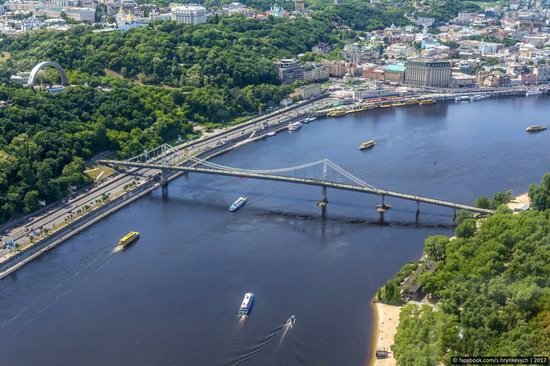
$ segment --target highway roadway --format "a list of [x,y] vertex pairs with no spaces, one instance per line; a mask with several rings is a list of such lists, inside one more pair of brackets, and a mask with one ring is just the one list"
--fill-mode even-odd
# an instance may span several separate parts
[[[136,183],[136,188],[144,184],[157,174],[159,170],[151,169],[130,169],[125,172],[113,175],[92,187],[77,193],[57,204],[46,212],[30,217],[21,225],[7,229],[0,236],[0,262],[5,260],[11,255],[11,250],[6,247],[6,243],[11,239],[16,244],[23,245],[29,242],[33,233],[38,235],[45,229],[49,230],[62,224],[72,215],[76,215],[78,210],[83,210],[85,206],[91,206],[106,196],[115,197],[125,192],[124,187],[131,183]],[[217,148],[228,147],[232,143],[243,139],[255,132],[265,132],[279,128],[292,121],[303,119],[314,110],[327,107],[334,101],[330,97],[318,100],[302,102],[262,117],[258,117],[236,126],[208,136],[179,145],[177,150],[186,150],[190,154],[199,154]]]

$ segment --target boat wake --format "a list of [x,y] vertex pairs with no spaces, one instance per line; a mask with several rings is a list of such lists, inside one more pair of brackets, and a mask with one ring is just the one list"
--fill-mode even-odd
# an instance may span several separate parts
[[248,316],[246,315],[237,315],[238,319],[238,326],[241,327],[243,326],[245,322],[248,318]]
[[[258,364],[275,365],[281,363],[278,361],[286,360],[297,357],[296,352],[296,337],[289,337],[295,325],[295,319],[292,317],[283,324],[274,329],[264,337],[250,346],[246,347],[228,362],[228,365],[244,365],[248,363],[253,364]],[[248,318],[245,316],[239,316],[239,326]],[[242,337],[239,343],[242,343],[243,339]],[[245,335],[243,332],[241,336]],[[289,363],[285,361],[284,364]]]
[[293,328],[295,323],[294,318],[293,316],[292,318],[288,319],[286,323],[283,325],[282,329],[282,333],[281,338],[280,338],[278,347],[280,348],[281,347],[286,336],[289,331]]
[[[252,358],[263,352],[270,348],[270,347],[276,339],[276,337],[283,329],[282,325],[272,331],[261,340],[250,347],[246,349],[233,359],[229,361],[229,365],[243,365]],[[246,318],[246,315],[240,318]]]
[[[0,324],[0,330],[6,327],[18,319],[24,322],[18,326],[16,326],[11,335],[2,339],[2,343],[9,343],[31,323],[41,318],[49,309],[53,307],[63,298],[78,288],[88,280],[93,273],[96,273],[105,267],[112,259],[109,252],[102,251],[92,260],[88,264],[71,275],[58,283],[51,289],[40,295],[28,306],[20,310],[16,315]],[[96,263],[100,265],[95,267]],[[103,264],[100,260],[104,260]]]

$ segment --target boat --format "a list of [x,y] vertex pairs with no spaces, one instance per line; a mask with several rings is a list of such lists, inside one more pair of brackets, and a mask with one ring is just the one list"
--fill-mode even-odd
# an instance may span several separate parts
[[543,91],[539,89],[534,89],[536,90],[530,90],[525,93],[525,96],[534,96],[543,94]]
[[427,105],[436,103],[436,101],[432,99],[425,99],[427,100],[422,100],[417,104],[422,105]]
[[271,131],[266,134],[266,135],[270,137],[274,136],[278,133],[275,131]]
[[530,133],[539,132],[543,131],[547,129],[547,127],[542,125],[532,125],[528,127],[527,126],[526,131]]
[[381,348],[376,350],[376,358],[379,359],[384,359],[389,357],[390,352],[384,348]]
[[476,95],[474,95],[470,97],[471,102],[472,101],[475,101],[485,99],[489,96],[488,95],[478,94]]
[[406,104],[402,102],[398,102],[396,103],[392,103],[392,106],[395,107],[405,106]]
[[288,128],[289,131],[295,131],[299,129],[302,125],[302,123],[300,122],[292,122],[294,123],[289,123]]
[[383,104],[378,106],[380,107],[378,108],[390,108],[394,105],[390,104]]
[[382,208],[380,209],[388,210],[392,208],[391,204],[390,204],[386,202],[385,202],[382,204],[377,205],[377,208]]
[[296,320],[294,315],[292,315],[287,321],[286,323],[292,325],[294,325],[295,321]]
[[231,204],[230,209],[229,207],[230,212],[233,212],[237,210],[245,204],[248,198],[240,196],[236,201]]
[[311,117],[307,119],[309,123],[310,122],[315,121],[317,118],[318,117]]
[[140,234],[139,232],[129,232],[129,233],[119,240],[118,247],[123,248],[124,248],[132,243],[139,238]]
[[360,150],[365,150],[374,147],[376,143],[374,140],[370,140],[363,142],[359,147]]
[[239,315],[243,316],[248,315],[252,306],[254,299],[254,294],[251,292],[247,292],[244,296],[243,300],[239,309]]
[[327,113],[327,116],[332,117],[337,117],[342,116],[346,114],[346,111],[341,109],[337,110],[334,110]]
[[468,102],[471,101],[470,96],[459,96],[455,97],[455,102],[459,102],[464,101]]

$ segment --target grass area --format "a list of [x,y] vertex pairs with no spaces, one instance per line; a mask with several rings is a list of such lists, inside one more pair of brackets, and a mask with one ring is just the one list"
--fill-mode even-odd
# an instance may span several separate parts
[[115,172],[112,168],[106,166],[98,165],[94,165],[96,166],[91,166],[87,168],[87,169],[84,173],[94,180],[95,181],[101,179],[103,179],[109,176]]
[[493,7],[497,5],[500,5],[500,2],[481,1],[471,0],[470,0],[465,3],[469,3],[474,4],[479,6],[483,9],[485,9],[489,7]]

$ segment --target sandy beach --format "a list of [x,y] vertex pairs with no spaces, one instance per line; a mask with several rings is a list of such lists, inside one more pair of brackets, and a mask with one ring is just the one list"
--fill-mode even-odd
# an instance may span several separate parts
[[372,356],[369,365],[374,366],[397,366],[396,361],[391,353],[389,357],[385,359],[376,359],[375,353],[377,349],[383,349],[391,351],[391,346],[394,342],[394,337],[396,333],[399,320],[400,311],[402,307],[383,304],[376,302],[372,304],[374,315],[374,323],[372,345]]
[[515,210],[518,206],[523,205],[530,205],[530,200],[527,192],[523,194],[518,196],[511,200],[507,205],[510,209]]

